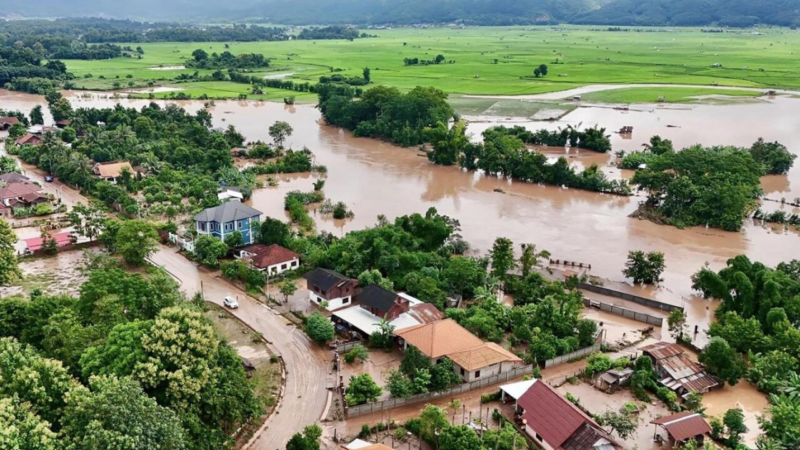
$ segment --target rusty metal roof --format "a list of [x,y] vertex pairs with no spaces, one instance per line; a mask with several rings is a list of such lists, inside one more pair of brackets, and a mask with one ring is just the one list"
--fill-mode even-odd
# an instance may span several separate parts
[[652,356],[657,361],[684,353],[684,349],[677,344],[664,342],[659,342],[640,348],[643,352]]
[[706,434],[711,432],[711,428],[700,414],[690,411],[685,411],[680,413],[655,419],[649,423],[663,426],[672,438],[678,441],[682,441],[687,439]]

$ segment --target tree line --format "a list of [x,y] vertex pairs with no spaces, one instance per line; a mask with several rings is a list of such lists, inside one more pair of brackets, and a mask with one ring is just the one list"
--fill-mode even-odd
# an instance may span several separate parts
[[239,69],[262,68],[269,67],[269,59],[263,55],[254,53],[234,55],[230,51],[225,51],[220,54],[215,52],[210,55],[204,50],[197,49],[192,52],[192,59],[186,61],[186,67],[190,68],[205,69]]
[[664,223],[680,227],[705,225],[730,231],[738,231],[747,217],[757,209],[757,198],[762,194],[760,176],[785,173],[792,167],[795,157],[784,146],[776,142],[770,143],[760,139],[750,148],[693,146],[675,152],[671,141],[654,136],[641,152],[636,152],[626,155],[620,164],[622,168],[637,170],[630,182],[649,195],[635,214],[660,223]]

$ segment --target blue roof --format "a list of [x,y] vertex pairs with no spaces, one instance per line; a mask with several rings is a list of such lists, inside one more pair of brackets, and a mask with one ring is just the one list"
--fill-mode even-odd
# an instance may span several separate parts
[[207,209],[199,213],[194,217],[195,221],[204,222],[216,222],[223,223],[238,220],[248,219],[253,217],[262,215],[262,212],[244,204],[238,201],[230,201],[219,206]]

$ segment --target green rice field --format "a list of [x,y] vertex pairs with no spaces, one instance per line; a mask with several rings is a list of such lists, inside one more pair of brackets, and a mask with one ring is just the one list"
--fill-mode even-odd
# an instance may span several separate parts
[[[769,29],[757,34],[750,31],[705,34],[698,29],[649,29],[645,32],[613,32],[585,27],[477,27],[462,29],[451,28],[370,30],[379,37],[350,41],[336,40],[229,43],[231,53],[260,53],[272,58],[272,68],[254,73],[262,75],[289,74],[291,80],[316,82],[320,76],[334,72],[350,76],[361,76],[364,67],[371,68],[372,83],[394,86],[404,90],[419,86],[434,86],[452,94],[496,95],[521,95],[562,91],[589,84],[626,84],[639,83],[744,87],[764,89],[800,89],[800,72],[796,67],[800,49],[800,32],[787,29]],[[195,49],[201,48],[209,52],[224,52],[226,43],[143,43],[144,59],[123,58],[101,61],[66,60],[70,71],[76,74],[75,86],[86,89],[110,89],[116,80],[123,86],[145,87],[149,84],[177,87],[194,96],[205,93],[210,97],[235,97],[250,90],[245,85],[223,82],[174,84],[173,79],[180,74],[195,71],[169,67],[182,65]],[[641,88],[622,89],[586,94],[586,100],[606,102],[651,102],[664,95],[668,101],[689,101],[694,97],[715,94],[750,96],[759,93],[733,90],[723,92],[696,88],[678,90]],[[251,97],[272,100],[296,94],[298,101],[313,101],[314,96],[269,88],[263,96]],[[438,65],[404,66],[404,58],[434,59],[440,53],[449,61]],[[540,64],[548,65],[549,75],[539,78],[533,77],[533,69]]]

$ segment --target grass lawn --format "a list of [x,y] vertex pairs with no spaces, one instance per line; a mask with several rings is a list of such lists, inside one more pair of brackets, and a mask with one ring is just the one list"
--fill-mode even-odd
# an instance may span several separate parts
[[754,97],[760,95],[760,92],[749,91],[745,90],[700,88],[674,87],[644,87],[640,88],[625,88],[594,92],[582,95],[582,100],[591,102],[614,103],[656,103],[661,96],[668,103],[691,103],[699,101],[698,97],[713,95],[717,96],[740,97]]
[[262,399],[266,411],[270,411],[275,404],[281,385],[281,364],[275,360],[271,359],[271,353],[261,339],[253,341],[253,332],[220,306],[207,302],[208,310],[204,315],[213,322],[215,327],[220,333],[242,357],[246,358],[254,364],[256,369],[252,374],[251,380],[254,384],[255,392],[258,398]]
[[[594,31],[586,27],[477,27],[464,29],[399,29],[370,31],[380,37],[350,41],[335,40],[229,43],[231,53],[260,53],[272,58],[272,66],[262,74],[291,73],[291,80],[316,82],[320,76],[335,72],[350,76],[360,76],[364,67],[370,67],[373,83],[394,86],[406,90],[418,86],[433,86],[454,94],[515,95],[558,91],[593,83],[651,83],[783,88],[800,88],[800,71],[796,71],[797,52],[800,47],[800,34],[781,28],[764,30],[761,36],[749,32],[703,33],[698,29],[648,29],[644,32],[618,32]],[[124,87],[131,80],[137,85],[150,80],[162,86],[181,73],[194,73],[193,69],[152,70],[152,68],[183,65],[194,49],[202,48],[209,52],[223,52],[226,43],[142,43],[144,59],[121,58],[108,61],[66,61],[69,70],[77,75],[76,86],[90,86],[101,75],[107,80],[119,78]],[[229,86],[198,83],[186,92],[220,95],[238,94],[239,90]],[[424,66],[404,66],[403,58],[434,59],[439,53],[452,63]],[[540,64],[547,64],[550,72],[545,78],[534,78],[533,69]],[[265,94],[268,99],[282,98],[284,94]]]

